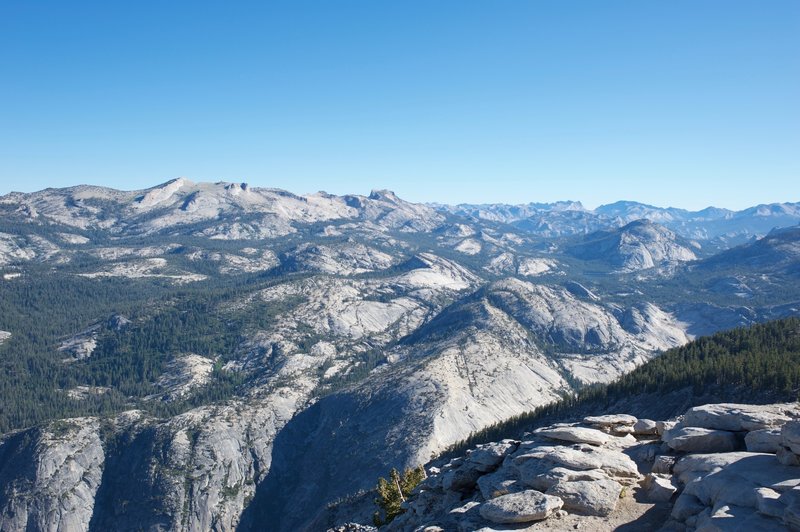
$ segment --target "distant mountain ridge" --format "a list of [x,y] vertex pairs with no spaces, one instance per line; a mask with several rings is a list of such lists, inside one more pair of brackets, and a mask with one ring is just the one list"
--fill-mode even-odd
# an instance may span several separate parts
[[[774,228],[800,224],[800,202],[761,204],[738,211],[714,207],[694,211],[671,207],[663,208],[633,201],[619,201],[587,210],[580,201],[560,201],[551,203],[501,204],[415,204],[404,201],[391,191],[374,190],[367,196],[352,195],[336,196],[322,192],[301,196],[280,189],[252,187],[245,183],[194,183],[182,177],[145,190],[125,191],[86,185],[27,193],[13,192],[0,197],[0,206],[15,206],[32,218],[43,216],[64,224],[85,228],[90,221],[98,227],[126,233],[146,233],[161,230],[172,225],[207,221],[224,214],[250,215],[253,219],[234,224],[231,228],[236,236],[257,238],[279,235],[292,231],[291,222],[314,222],[341,219],[390,223],[396,228],[429,230],[442,222],[441,214],[453,214],[469,219],[514,225],[536,235],[548,238],[589,233],[623,226],[635,220],[644,219],[661,224],[685,238],[716,243],[720,247],[729,247],[764,235]],[[226,227],[211,227],[206,230],[211,237],[225,232]],[[383,219],[393,209],[399,211]]]
[[461,204],[453,206],[430,204],[438,210],[470,218],[495,221],[510,224],[528,229],[548,237],[587,233],[602,229],[618,227],[639,219],[645,219],[661,224],[686,238],[701,240],[715,240],[726,246],[737,244],[765,234],[777,227],[783,227],[800,223],[800,202],[763,204],[736,211],[722,208],[710,207],[697,211],[670,207],[664,208],[632,201],[620,201],[599,206],[593,210],[584,208],[580,201],[561,201],[553,203],[532,203],[516,205],[494,204]]
[[[600,215],[573,201],[516,212],[513,206],[495,207],[498,214],[526,217],[512,222],[405,201],[390,191],[376,189],[368,195],[299,194],[238,183],[196,183],[180,178],[139,192],[82,186],[0,196],[0,376],[0,415],[0,528],[11,530],[258,530],[267,521],[279,530],[312,530],[330,501],[369,487],[390,468],[417,465],[473,432],[562,397],[589,383],[607,382],[697,335],[800,313],[800,233],[789,205],[760,207],[744,216],[739,233],[727,239],[689,238],[670,221],[649,221],[645,208],[625,202]],[[716,210],[698,225],[730,222]],[[756,239],[765,220],[784,227]]]

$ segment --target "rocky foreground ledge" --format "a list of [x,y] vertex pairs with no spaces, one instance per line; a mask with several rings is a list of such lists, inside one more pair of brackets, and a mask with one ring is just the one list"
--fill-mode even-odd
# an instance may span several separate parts
[[[552,425],[525,435],[523,441],[508,440],[480,445],[439,468],[431,467],[426,478],[403,505],[405,512],[380,530],[393,531],[575,530],[752,531],[800,530],[800,404],[763,405],[711,404],[693,408],[674,421],[654,421],[626,415],[589,416],[580,423]],[[332,530],[375,530],[371,527],[350,524]]]

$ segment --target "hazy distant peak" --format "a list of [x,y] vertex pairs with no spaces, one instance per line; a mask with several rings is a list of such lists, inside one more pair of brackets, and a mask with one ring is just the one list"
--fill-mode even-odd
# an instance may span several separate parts
[[398,203],[402,201],[393,191],[385,189],[381,189],[377,190],[372,190],[369,195],[368,198],[372,200],[379,200],[386,201],[394,203]]

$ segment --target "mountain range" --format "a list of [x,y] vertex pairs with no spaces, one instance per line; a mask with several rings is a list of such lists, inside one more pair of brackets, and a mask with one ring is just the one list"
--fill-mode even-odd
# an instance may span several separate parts
[[368,489],[391,468],[421,465],[477,430],[569,396],[589,384],[607,382],[700,335],[800,313],[800,203],[763,205],[737,212],[713,208],[692,212],[623,201],[589,210],[576,203],[452,206],[408,203],[387,190],[364,195],[298,194],[235,183],[196,183],[179,179],[143,191],[84,186],[0,196],[0,403],[0,529],[9,530],[314,530],[330,520],[331,503]]

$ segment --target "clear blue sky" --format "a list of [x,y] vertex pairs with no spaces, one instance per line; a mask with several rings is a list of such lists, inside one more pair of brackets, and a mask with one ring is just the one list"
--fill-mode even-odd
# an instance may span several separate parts
[[300,192],[368,193],[371,188],[390,188],[409,200],[449,202],[518,202],[576,199],[590,206],[621,199],[691,208],[714,204],[735,209],[761,202],[800,200],[800,1],[673,0],[667,1],[600,1],[410,0],[226,2],[56,2],[7,0],[0,3],[0,192],[87,183],[130,189],[148,187],[181,175],[196,181],[242,181]]

